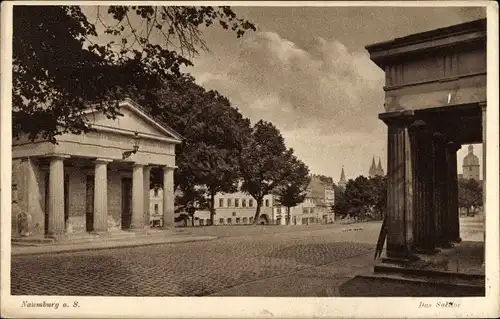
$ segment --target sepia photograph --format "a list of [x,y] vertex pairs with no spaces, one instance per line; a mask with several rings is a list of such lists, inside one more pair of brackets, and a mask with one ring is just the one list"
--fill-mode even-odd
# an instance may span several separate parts
[[498,4],[486,1],[378,2],[206,2],[30,2],[2,2],[1,212],[2,254],[2,317],[247,317],[258,318],[390,316],[487,317],[499,316],[499,279]]

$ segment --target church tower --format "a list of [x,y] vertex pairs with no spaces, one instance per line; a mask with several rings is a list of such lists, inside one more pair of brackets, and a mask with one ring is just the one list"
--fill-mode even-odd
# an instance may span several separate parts
[[478,157],[473,153],[473,145],[469,145],[468,150],[468,154],[464,157],[463,162],[462,169],[463,167],[463,178],[466,179],[475,179],[476,181],[480,181],[479,176],[479,172],[480,166]]
[[381,176],[385,176],[385,174],[381,164],[381,160],[380,157],[378,162],[377,169],[377,175]]
[[346,185],[346,180],[344,171],[344,167],[342,166],[341,176],[339,182],[338,181],[338,186],[344,189],[345,189]]
[[376,168],[374,156],[373,155],[372,161],[371,168],[370,166],[369,173],[369,177],[373,178],[374,177],[377,175],[377,168]]

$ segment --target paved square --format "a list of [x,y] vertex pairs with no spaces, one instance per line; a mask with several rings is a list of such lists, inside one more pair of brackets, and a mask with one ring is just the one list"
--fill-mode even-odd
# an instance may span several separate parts
[[[359,225],[263,226],[202,227],[189,230],[195,235],[218,235],[219,239],[203,242],[182,243],[53,254],[49,255],[13,256],[12,261],[11,293],[15,295],[40,295],[135,296],[204,296],[213,294],[224,295],[265,295],[272,293],[277,296],[293,294],[297,296],[336,295],[336,287],[317,289],[310,286],[325,276],[338,281],[337,286],[356,274],[356,267],[348,261],[362,258],[363,262],[357,268],[364,269],[370,266],[380,223],[367,223]],[[291,276],[297,280],[288,280],[289,284],[296,287],[288,289],[269,289],[269,284],[275,286],[276,282]]]

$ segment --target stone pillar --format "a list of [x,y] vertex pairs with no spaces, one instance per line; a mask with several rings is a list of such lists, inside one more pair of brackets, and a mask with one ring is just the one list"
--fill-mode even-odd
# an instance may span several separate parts
[[144,181],[143,172],[144,166],[140,164],[133,164],[132,185],[132,214],[130,230],[136,230],[143,229],[144,219]]
[[166,229],[174,227],[174,171],[175,167],[165,166],[163,169],[163,228]]
[[486,148],[487,134],[487,129],[486,125],[487,121],[486,114],[487,116],[486,109],[486,103],[481,104],[482,114],[482,180],[483,202],[483,240],[484,244],[483,263],[483,268],[485,264],[485,259],[486,249],[485,251],[486,243],[486,230],[485,232],[486,224],[486,178],[487,174],[486,167],[486,157],[487,153]]
[[449,240],[448,229],[448,196],[447,175],[448,167],[446,145],[445,137],[441,133],[437,132],[433,134],[433,147],[432,151],[433,155],[433,170],[434,190],[433,203],[435,218],[436,246],[444,248],[448,248],[451,247]]
[[412,122],[413,112],[409,111],[393,112],[378,115],[388,126],[388,187],[387,210],[387,256],[386,260],[403,261],[414,258],[413,251],[413,230],[414,222],[412,198],[412,176],[411,153],[408,125]]
[[448,171],[447,169],[448,176],[447,180],[448,184],[448,230],[448,240],[452,242],[461,242],[460,233],[459,219],[458,196],[458,187],[457,164],[457,151],[460,149],[461,145],[452,141],[447,144],[448,160]]
[[48,204],[48,230],[46,235],[49,237],[57,237],[63,235],[65,232],[64,205],[65,207],[64,196],[64,160],[68,156],[55,156],[50,158],[49,186],[48,184],[49,189],[48,193],[49,197]]
[[144,183],[143,181],[144,187],[144,228],[149,228],[150,222],[150,180],[151,166],[145,166],[144,169],[143,175]]
[[427,124],[423,121],[419,120],[413,123],[410,127],[410,131],[412,160],[413,186],[413,190],[414,230],[414,245],[416,253],[435,253],[435,226],[433,210],[433,195],[432,162],[432,156],[429,152],[432,147],[432,135]]
[[95,162],[94,186],[94,207],[93,230],[95,232],[106,232],[108,228],[107,215],[108,211],[107,202],[108,200],[107,195],[108,191],[107,182],[107,167],[108,163],[112,161],[107,159],[96,159]]

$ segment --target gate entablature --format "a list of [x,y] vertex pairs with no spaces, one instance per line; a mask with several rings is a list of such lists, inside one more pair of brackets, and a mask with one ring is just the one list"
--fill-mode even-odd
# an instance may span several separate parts
[[385,71],[385,101],[384,106],[386,112],[408,109],[423,109],[464,104],[477,103],[486,101],[486,19],[482,19],[457,25],[416,34],[366,46],[372,61]]

